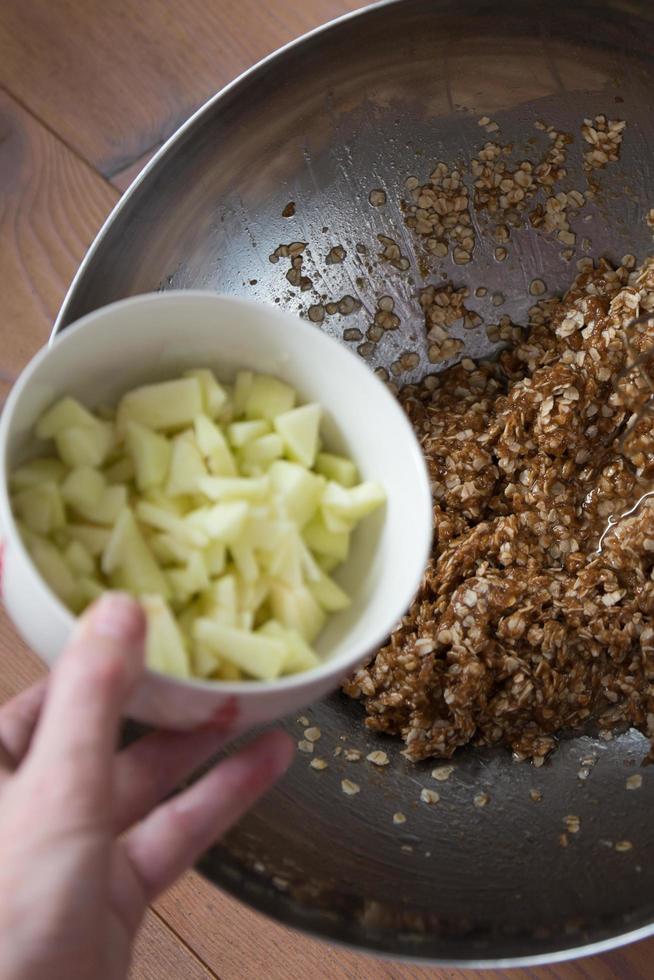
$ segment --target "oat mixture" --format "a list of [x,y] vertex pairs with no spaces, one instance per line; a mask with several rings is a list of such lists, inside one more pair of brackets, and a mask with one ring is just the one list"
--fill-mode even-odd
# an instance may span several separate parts
[[553,748],[557,732],[594,722],[607,732],[628,723],[654,736],[654,497],[637,502],[654,489],[654,447],[648,374],[654,374],[654,354],[647,370],[649,349],[654,350],[654,322],[631,326],[633,318],[654,310],[654,258],[635,271],[631,256],[616,270],[603,260],[593,269],[588,261],[563,300],[541,300],[532,311],[529,333],[515,330],[518,339],[495,362],[475,364],[469,359],[400,393],[428,460],[434,500],[434,545],[428,570],[416,601],[383,649],[346,684],[346,692],[364,704],[368,728],[402,736],[408,758],[450,757],[459,746],[503,744],[539,765]]

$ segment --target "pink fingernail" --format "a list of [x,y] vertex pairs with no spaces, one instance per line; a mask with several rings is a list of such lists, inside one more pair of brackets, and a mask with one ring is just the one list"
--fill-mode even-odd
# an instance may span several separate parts
[[128,644],[135,645],[143,641],[145,630],[145,620],[143,612],[139,604],[132,598],[124,593],[117,592],[104,594],[93,606],[89,618],[89,626],[92,632],[99,636],[107,637]]

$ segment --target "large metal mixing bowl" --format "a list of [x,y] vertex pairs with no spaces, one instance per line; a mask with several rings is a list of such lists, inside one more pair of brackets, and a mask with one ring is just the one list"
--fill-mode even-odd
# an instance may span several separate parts
[[[437,160],[465,163],[488,137],[477,121],[484,114],[499,122],[502,137],[530,156],[546,137],[533,128],[537,119],[573,134],[564,187],[585,187],[579,131],[583,117],[602,113],[628,122],[620,160],[599,173],[600,194],[575,220],[577,255],[646,255],[652,240],[643,216],[654,201],[651,173],[654,13],[650,5],[629,0],[520,0],[405,0],[369,8],[312,34],[259,65],[207,104],[168,143],[119,204],[85,260],[61,311],[56,329],[94,308],[128,294],[171,287],[206,287],[306,311],[311,304],[351,294],[363,302],[358,313],[328,316],[323,327],[340,339],[347,328],[367,329],[379,295],[392,294],[402,321],[400,329],[385,335],[371,361],[388,366],[406,348],[421,352],[420,364],[404,381],[427,371],[423,320],[415,297],[424,274],[398,204],[407,175],[425,178]],[[434,783],[430,765],[414,766],[402,758],[397,742],[366,734],[358,705],[337,693],[307,713],[323,733],[314,753],[329,759],[329,769],[317,773],[301,753],[285,781],[201,865],[211,880],[282,921],[333,940],[397,956],[470,964],[544,961],[607,947],[654,931],[654,778],[646,768],[641,790],[627,793],[624,783],[646,754],[645,739],[632,731],[606,742],[587,735],[566,738],[542,770],[514,762],[506,751],[460,751],[448,782]],[[490,323],[501,312],[523,322],[531,301],[526,286],[537,275],[553,293],[564,289],[575,271],[555,239],[527,227],[513,232],[508,261],[495,262],[492,242],[481,233],[472,264],[458,267],[448,258],[433,265],[427,279],[488,286],[488,297],[467,301]],[[303,269],[315,286],[303,293],[284,278],[289,262],[268,260],[279,243],[308,242]],[[407,273],[376,260],[378,233],[395,238],[412,265]],[[332,755],[337,747],[388,751],[392,764],[384,769]],[[482,327],[464,332],[468,350],[475,355],[491,349]],[[434,807],[418,802],[422,786],[438,787],[442,801]],[[560,846],[566,815],[578,815],[581,829]],[[343,264],[326,264],[323,257],[337,243],[348,251]],[[387,191],[387,206],[372,208],[367,197],[374,187]],[[360,794],[347,798],[339,785],[345,775],[361,785]],[[488,299],[495,290],[504,293],[505,305],[495,310]],[[489,795],[486,807],[472,805],[479,791]],[[403,826],[391,822],[395,810],[408,815]],[[299,738],[302,726],[291,718],[287,728]],[[617,841],[631,841],[631,850],[615,850]],[[542,801],[533,801],[530,788],[542,791]],[[295,216],[281,216],[292,200]]]

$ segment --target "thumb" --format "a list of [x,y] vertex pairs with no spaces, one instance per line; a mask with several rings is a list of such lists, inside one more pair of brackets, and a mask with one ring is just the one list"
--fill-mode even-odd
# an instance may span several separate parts
[[92,820],[100,815],[109,817],[113,784],[113,759],[120,717],[126,700],[143,672],[144,646],[146,625],[143,611],[138,603],[124,593],[106,593],[80,618],[70,641],[56,665],[48,687],[47,697],[27,760],[28,767],[53,774],[58,782],[62,799],[74,802],[77,815]]

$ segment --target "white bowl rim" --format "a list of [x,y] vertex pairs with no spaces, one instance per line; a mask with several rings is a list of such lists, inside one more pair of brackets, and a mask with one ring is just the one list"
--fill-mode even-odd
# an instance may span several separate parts
[[[340,659],[336,672],[342,676],[383,643],[405,612],[419,588],[430,554],[432,538],[432,499],[426,463],[411,423],[396,399],[362,359],[311,323],[287,311],[243,298],[200,289],[177,289],[133,295],[113,302],[88,313],[56,334],[52,334],[47,342],[31,359],[22,371],[12,388],[0,414],[0,528],[4,528],[6,543],[18,548],[71,631],[77,619],[55,594],[34,564],[17,528],[10,502],[7,458],[9,433],[15,407],[37,371],[53,350],[75,342],[77,334],[94,326],[117,309],[135,305],[166,303],[171,297],[192,303],[218,301],[236,308],[249,308],[259,312],[263,309],[273,318],[292,321],[296,329],[312,333],[315,342],[331,348],[335,344],[343,358],[350,358],[364,383],[377,390],[377,397],[382,398],[399,419],[406,432],[420,485],[418,489],[424,505],[413,516],[423,524],[424,550],[422,565],[413,577],[411,590],[406,590],[380,628],[372,630],[365,650],[359,648],[346,660]],[[335,662],[327,658],[318,666],[302,672],[268,681],[257,680],[239,681],[205,680],[198,678],[181,679],[146,669],[145,675],[184,689],[212,690],[239,697],[250,694],[300,689],[310,682],[319,681],[335,673]]]

